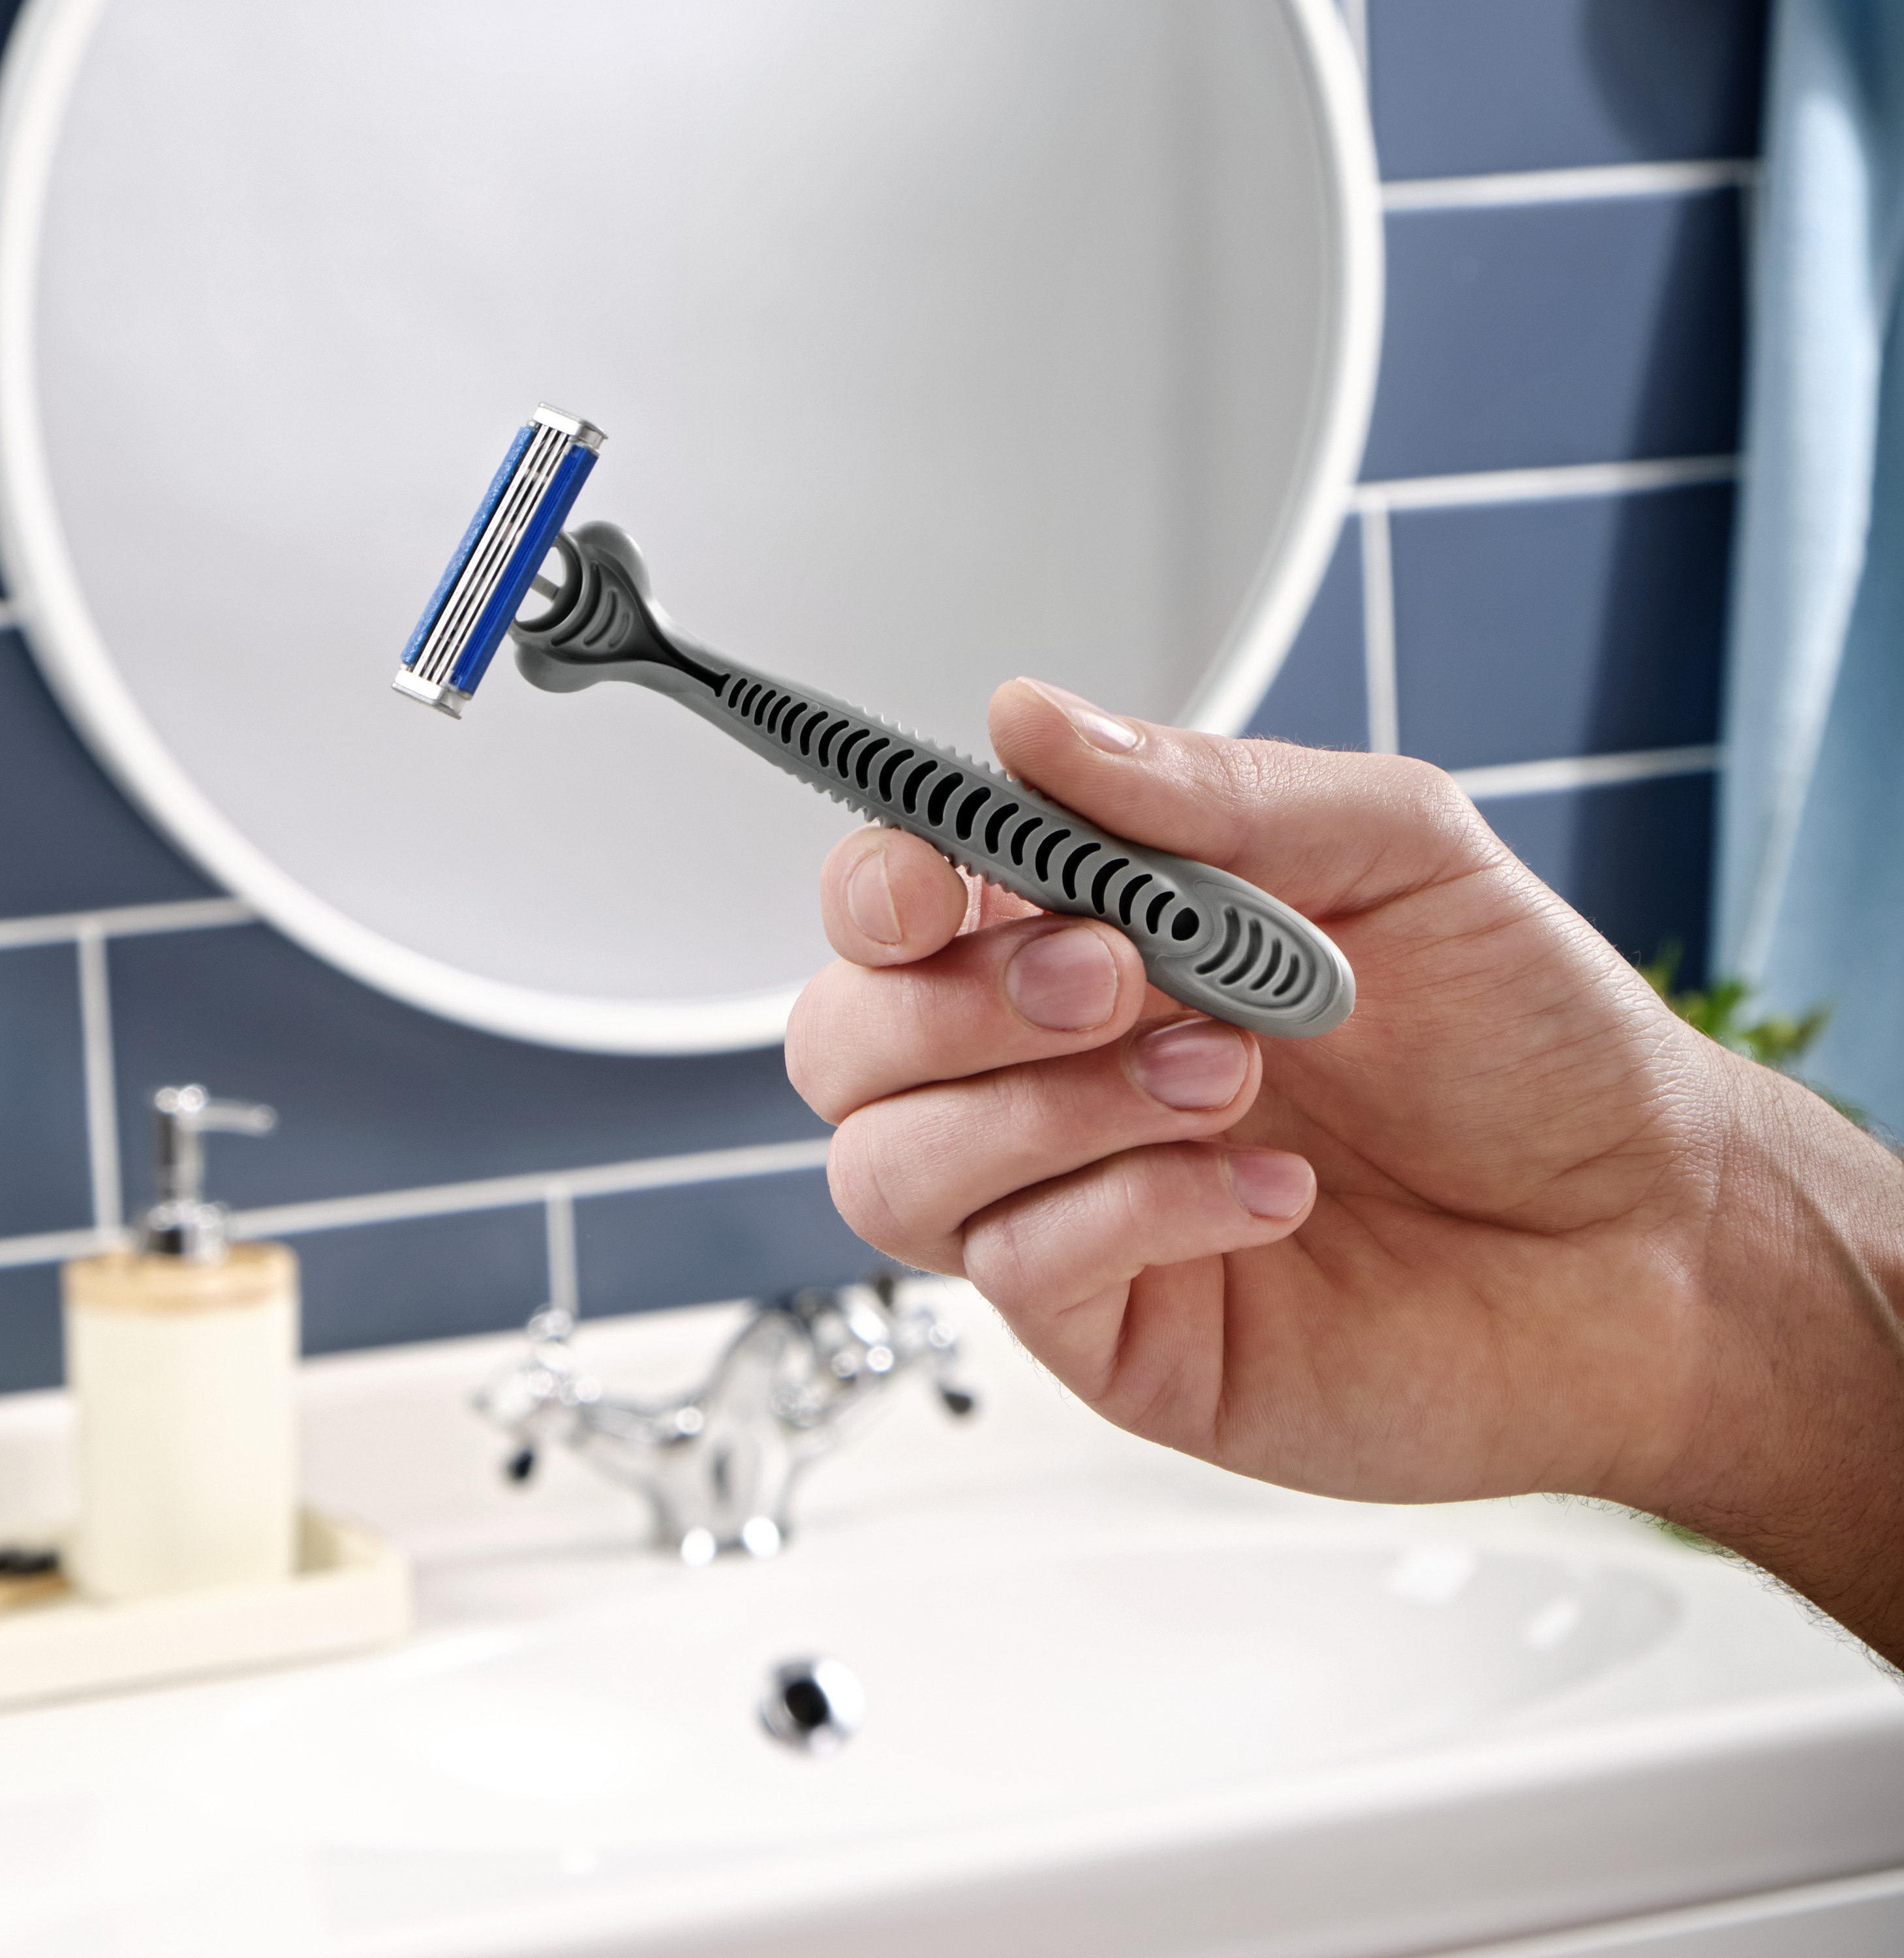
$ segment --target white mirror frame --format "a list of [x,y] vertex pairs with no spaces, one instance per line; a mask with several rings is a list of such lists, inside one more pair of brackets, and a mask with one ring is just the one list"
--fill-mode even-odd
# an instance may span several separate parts
[[[0,82],[0,542],[16,617],[59,702],[102,764],[157,825],[219,883],[294,941],[337,968],[403,1002],[489,1032],[556,1047],[607,1053],[686,1054],[757,1047],[780,1041],[798,988],[709,1002],[610,1000],[535,990],[473,974],[395,943],[320,899],[253,845],[199,790],[160,741],[121,676],[86,602],[58,515],[36,390],[35,293],[43,218],[54,159],[71,90],[105,0],[29,0],[14,28]],[[1355,482],[1373,403],[1381,331],[1383,258],[1380,190],[1361,71],[1333,0],[1279,0],[1295,30],[1312,81],[1333,214],[1331,308],[1338,326],[1291,523],[1265,557],[1239,626],[1181,717],[1184,724],[1214,733],[1238,732],[1274,678],[1327,566]]]

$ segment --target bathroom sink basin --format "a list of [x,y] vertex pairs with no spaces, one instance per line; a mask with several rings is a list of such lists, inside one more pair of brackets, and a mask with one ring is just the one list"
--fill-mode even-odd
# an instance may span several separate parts
[[[289,1841],[479,1855],[542,1851],[745,1859],[818,1845],[1090,1814],[1257,1785],[1353,1758],[1423,1747],[1544,1699],[1646,1650],[1673,1621],[1671,1595],[1646,1578],[1590,1564],[1427,1545],[1276,1545],[1234,1532],[1197,1543],[1072,1551],[1020,1541],[897,1555],[808,1556],[682,1576],[642,1600],[549,1628],[482,1633],[258,1693],[229,1712],[167,1778],[167,1799],[203,1804],[195,1824],[225,1836],[258,1824]],[[812,1760],[776,1743],[758,1716],[764,1684],[776,1661],[822,1654],[844,1662],[866,1692],[865,1728],[837,1760]]]
[[[306,1494],[396,1539],[416,1564],[419,1636],[401,1647],[331,1665],[27,1711],[0,1719],[0,1952],[9,1958],[1393,1958],[1904,1865],[1904,1702],[1864,1660],[1743,1572],[1674,1547],[1635,1521],[1539,1503],[1405,1512],[1324,1502],[1242,1481],[1119,1435],[1055,1390],[969,1297],[960,1316],[980,1418],[954,1424],[922,1392],[811,1478],[783,1554],[692,1569],[648,1546],[640,1506],[564,1458],[527,1491],[498,1477],[496,1444],[467,1405],[508,1343],[470,1341],[307,1369]],[[704,1313],[586,1328],[601,1376],[659,1392],[705,1363],[729,1328]],[[858,1731],[829,1754],[770,1735],[761,1711],[776,1667],[823,1657],[849,1669],[864,1695]],[[0,1408],[0,1481],[54,1514],[61,1405],[50,1396]]]

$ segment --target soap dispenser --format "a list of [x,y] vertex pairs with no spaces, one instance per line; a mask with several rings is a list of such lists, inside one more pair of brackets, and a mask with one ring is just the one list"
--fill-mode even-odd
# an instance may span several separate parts
[[204,1199],[204,1137],[209,1131],[262,1136],[276,1126],[270,1108],[210,1099],[201,1085],[166,1088],[155,1094],[157,1201],[145,1217],[141,1248],[72,1262],[63,1271],[68,1380],[77,1411],[77,1519],[66,1560],[71,1578],[88,1596],[109,1602],[207,1587],[281,1580],[293,1573],[296,1545],[294,1389],[298,1346],[298,1269],[294,1253],[280,1244],[226,1244],[225,1210]]

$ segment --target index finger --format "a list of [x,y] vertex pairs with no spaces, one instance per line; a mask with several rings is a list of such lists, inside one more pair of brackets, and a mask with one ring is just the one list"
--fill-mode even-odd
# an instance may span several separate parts
[[989,708],[992,745],[1007,772],[1118,835],[1235,873],[1319,922],[1368,911],[1417,891],[1511,859],[1450,778],[1428,763],[1400,756],[1334,752],[1276,741],[1232,739],[1114,716],[1049,683],[1018,679],[998,688]]

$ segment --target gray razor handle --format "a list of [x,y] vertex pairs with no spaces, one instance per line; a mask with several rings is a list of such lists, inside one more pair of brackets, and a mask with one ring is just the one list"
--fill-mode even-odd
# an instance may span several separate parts
[[565,575],[561,596],[540,619],[513,627],[518,666],[535,685],[566,692],[608,678],[629,680],[672,697],[767,761],[871,819],[919,835],[954,863],[1051,912],[1104,919],[1137,946],[1151,984],[1180,1003],[1258,1034],[1300,1038],[1327,1033],[1348,1017],[1354,1003],[1354,977],[1343,955],[1324,934],[1277,899],[1228,873],[1117,837],[1001,773],[823,692],[752,669],[694,642],[652,606],[636,547],[615,527],[593,523],[560,540]]

